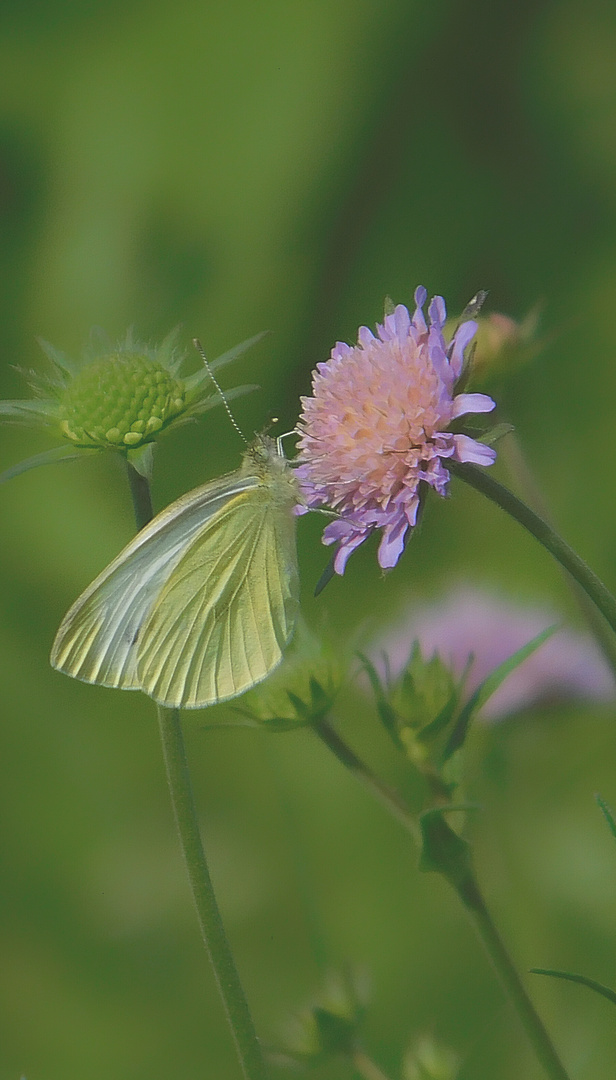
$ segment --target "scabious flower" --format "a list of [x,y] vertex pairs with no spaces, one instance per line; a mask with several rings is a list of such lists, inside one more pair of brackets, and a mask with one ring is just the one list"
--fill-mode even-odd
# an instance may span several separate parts
[[[51,373],[46,377],[33,372],[27,373],[34,395],[31,399],[0,402],[0,420],[42,426],[61,438],[64,444],[20,463],[3,473],[0,479],[6,479],[37,465],[78,456],[83,452],[110,450],[123,453],[137,466],[146,448],[165,431],[206,411],[222,401],[220,394],[213,391],[212,382],[205,366],[186,378],[180,373],[186,354],[177,348],[177,331],[172,331],[159,346],[148,345],[134,339],[130,331],[122,343],[114,346],[92,340],[81,361],[75,362],[44,341],[39,342],[51,363]],[[253,338],[213,361],[210,366],[212,370],[233,359],[258,339]],[[226,392],[227,400],[247,391],[251,387],[239,387]]]
[[[491,672],[546,628],[561,621],[552,611],[537,606],[525,607],[482,590],[459,586],[438,602],[413,607],[405,620],[370,651],[372,655],[387,655],[389,671],[394,678],[405,668],[414,642],[418,642],[424,657],[438,655],[457,679],[468,669],[465,681],[465,694],[468,698]],[[495,720],[545,702],[576,700],[613,702],[616,697],[614,677],[598,646],[587,634],[567,628],[561,628],[508,675],[481,709],[485,720]]]
[[324,530],[323,543],[338,545],[334,563],[335,572],[342,574],[351,553],[375,530],[383,530],[377,558],[383,569],[395,566],[402,552],[408,530],[416,524],[423,484],[446,496],[449,478],[447,459],[490,466],[497,457],[493,449],[451,425],[465,414],[490,412],[496,404],[484,393],[455,393],[465,362],[465,351],[475,333],[478,324],[470,319],[459,325],[448,345],[442,333],[447,314],[443,298],[438,296],[430,301],[427,325],[423,312],[427,291],[421,286],[415,293],[416,308],[413,315],[401,304],[378,325],[376,337],[366,326],[360,328],[356,347],[338,342],[326,363],[319,363],[313,377],[312,396],[301,398],[303,410],[297,427],[300,434],[298,476],[307,509],[327,506],[340,515]]

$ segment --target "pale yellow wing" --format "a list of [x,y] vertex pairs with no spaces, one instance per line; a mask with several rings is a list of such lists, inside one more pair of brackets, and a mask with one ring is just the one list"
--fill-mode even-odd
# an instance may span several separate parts
[[59,628],[51,653],[51,665],[67,674],[87,682],[127,689],[142,688],[137,673],[137,658],[140,629],[169,576],[198,536],[229,501],[260,484],[260,477],[243,476],[236,472],[204,485],[181,497],[150,522],[82,594],[68,612]]
[[207,523],[178,562],[160,592],[140,632],[138,642],[138,682],[146,693],[165,706],[191,708],[204,707],[234,697],[264,679],[280,660],[295,625],[299,591],[293,504],[296,499],[294,488],[284,478],[268,477],[261,483],[232,497]]

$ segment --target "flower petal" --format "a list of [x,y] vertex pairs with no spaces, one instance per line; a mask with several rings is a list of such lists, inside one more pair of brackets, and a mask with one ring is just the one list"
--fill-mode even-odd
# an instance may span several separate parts
[[343,576],[348,559],[354,550],[362,544],[370,535],[373,530],[369,527],[363,527],[347,519],[340,518],[328,525],[324,531],[322,540],[325,545],[340,543],[334,559],[334,570],[338,574]]
[[467,436],[462,434],[453,435],[453,440],[455,447],[455,459],[461,462],[472,463],[484,466],[491,465],[495,460],[497,455],[494,449]]
[[445,323],[447,315],[445,302],[443,296],[434,296],[431,301],[428,309],[428,313],[432,324],[440,331]]
[[461,325],[457,330],[451,344],[450,364],[455,377],[458,378],[462,370],[465,350],[477,331],[477,323],[473,320],[468,320]]
[[378,550],[378,561],[381,568],[386,569],[393,568],[397,563],[404,549],[404,545],[405,537],[409,527],[409,523],[406,517],[401,517],[392,525],[386,527],[383,531],[383,535]]
[[454,394],[455,381],[463,365],[464,350],[477,329],[472,319],[462,324],[448,347],[441,331],[447,313],[443,297],[435,296],[429,304],[429,326],[424,318],[425,290],[421,287],[414,293],[417,307],[411,316],[407,308],[400,304],[377,325],[377,337],[361,326],[356,347],[337,342],[328,361],[317,364],[312,380],[312,396],[302,397],[302,413],[298,423],[300,467],[295,472],[307,508],[331,507],[340,516],[324,530],[324,543],[339,545],[335,559],[335,571],[342,573],[349,556],[374,530],[383,531],[377,559],[382,567],[394,567],[400,556],[408,533],[415,525],[421,485],[427,485],[446,496],[450,474],[446,466],[450,458],[490,465],[496,453],[489,447],[449,430],[452,420],[469,412],[487,412],[495,407],[491,398],[482,394]]
[[477,393],[458,394],[453,400],[453,404],[452,419],[470,413],[474,414],[491,412],[494,409],[496,404],[488,395]]

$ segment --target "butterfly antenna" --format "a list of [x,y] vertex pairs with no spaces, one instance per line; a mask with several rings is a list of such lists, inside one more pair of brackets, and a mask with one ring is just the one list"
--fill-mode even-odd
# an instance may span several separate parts
[[234,417],[228,403],[223,390],[218,382],[206,357],[205,352],[199,340],[200,339],[194,338],[193,343],[203,362],[210,378],[219,393],[225,409],[232,425],[235,429],[244,443],[248,446],[248,441],[241,430]]
[[[283,440],[293,435],[296,435],[300,433],[295,429],[293,429],[276,437],[277,451],[280,456],[284,456],[283,445]],[[272,418],[272,422],[277,422],[277,418]]]

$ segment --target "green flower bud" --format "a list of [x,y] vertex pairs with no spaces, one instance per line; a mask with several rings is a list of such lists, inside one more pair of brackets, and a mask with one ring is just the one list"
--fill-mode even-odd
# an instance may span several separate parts
[[[77,363],[45,341],[39,341],[51,364],[51,374],[26,373],[34,393],[31,399],[0,401],[0,420],[23,424],[39,425],[61,438],[64,444],[25,460],[0,473],[0,483],[39,465],[108,450],[123,453],[138,472],[151,469],[153,443],[157,436],[175,425],[183,424],[221,403],[223,399],[213,383],[211,372],[236,358],[264,335],[259,335],[241,344],[189,375],[180,376],[180,369],[186,358],[177,347],[177,331],[173,331],[158,345],[149,345],[136,341],[130,330],[123,341],[115,346],[95,335]],[[256,387],[244,386],[224,391],[227,402]]]
[[112,449],[123,448],[132,449],[152,439],[185,409],[185,385],[155,359],[135,353],[116,352],[87,365],[71,380],[60,400],[60,427],[63,434],[76,445],[88,447],[95,446]]
[[459,1073],[460,1062],[456,1055],[448,1049],[437,1045],[431,1037],[422,1037],[408,1054],[404,1064],[404,1080],[455,1080]]
[[[469,362],[460,382],[456,387],[458,391],[468,384],[487,386],[493,380],[507,376],[534,358],[545,342],[538,338],[540,308],[538,304],[519,322],[507,315],[497,312],[473,315],[478,326],[472,348],[469,352]],[[451,319],[445,326],[450,336],[457,325],[457,320]]]
[[339,1055],[352,1057],[358,1043],[358,1031],[365,1012],[367,990],[365,974],[356,970],[330,971],[318,999],[289,1022],[285,1043],[282,1053],[292,1060],[300,1061],[305,1064],[322,1062],[333,1056]]

